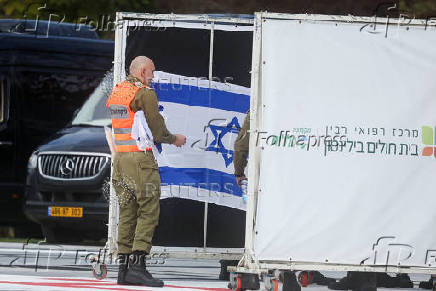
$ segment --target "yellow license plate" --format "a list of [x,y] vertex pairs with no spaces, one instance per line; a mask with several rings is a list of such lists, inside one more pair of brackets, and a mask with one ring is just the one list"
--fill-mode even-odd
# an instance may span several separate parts
[[48,216],[65,217],[83,217],[83,208],[81,207],[48,207]]

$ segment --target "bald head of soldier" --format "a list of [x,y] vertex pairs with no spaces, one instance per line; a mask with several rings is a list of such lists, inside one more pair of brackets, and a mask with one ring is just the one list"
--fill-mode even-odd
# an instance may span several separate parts
[[155,68],[154,64],[152,60],[145,56],[136,56],[132,61],[129,68],[129,73],[133,76],[139,79],[145,85],[149,87],[153,78],[153,75]]

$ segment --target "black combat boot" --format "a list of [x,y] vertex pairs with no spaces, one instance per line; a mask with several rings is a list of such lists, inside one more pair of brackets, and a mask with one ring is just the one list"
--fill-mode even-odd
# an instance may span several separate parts
[[147,271],[146,266],[146,253],[139,251],[134,251],[132,255],[130,255],[129,262],[129,266],[125,278],[125,283],[133,285],[139,285],[151,287],[163,287],[164,283],[162,280],[153,278],[151,274]]
[[433,289],[434,282],[433,281],[433,277],[431,277],[428,281],[420,282],[419,284],[419,288],[424,289],[431,289],[429,290]]
[[413,288],[413,283],[410,279],[410,277],[406,274],[397,274],[396,277],[392,277],[385,273],[377,273],[377,287],[390,288]]
[[396,278],[396,283],[397,283],[396,287],[401,288],[413,288],[414,286],[414,285],[410,278],[408,274],[397,274]]
[[348,272],[346,277],[344,277],[338,281],[332,282],[331,281],[328,285],[328,288],[332,290],[347,290],[352,289],[353,285],[351,281],[351,276],[350,272]]
[[318,271],[311,271],[310,273],[312,276],[312,282],[318,285],[322,285],[327,286],[331,283],[336,283],[336,280],[332,278],[326,277]]
[[352,289],[354,291],[377,291],[377,277],[376,273],[372,272],[350,272],[351,273]]
[[348,290],[350,289],[354,291],[377,291],[377,278],[375,273],[367,272],[369,273],[361,272],[347,272],[347,276],[343,278],[337,282],[333,282],[328,285],[328,288],[334,290]]
[[129,254],[118,254],[117,261],[118,259],[119,267],[118,276],[117,280],[117,284],[122,285],[128,285],[128,284],[125,280],[125,276],[127,272],[128,266]]
[[392,277],[385,273],[377,273],[377,287],[389,288],[393,288],[397,287],[396,285],[395,278]]

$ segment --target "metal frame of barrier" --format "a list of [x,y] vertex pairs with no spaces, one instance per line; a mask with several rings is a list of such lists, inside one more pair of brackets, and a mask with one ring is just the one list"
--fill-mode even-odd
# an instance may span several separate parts
[[[253,19],[238,18],[221,16],[199,15],[154,14],[118,12],[116,15],[115,28],[114,75],[114,85],[122,81],[126,77],[124,62],[126,43],[127,30],[129,26],[150,26],[158,28],[163,27],[179,27],[203,29],[209,30],[211,35],[210,42],[209,80],[212,80],[212,63],[214,40],[214,29],[223,26],[233,26],[236,30],[252,31]],[[243,249],[237,248],[210,248],[206,246],[207,236],[208,203],[204,202],[204,225],[203,248],[183,248],[153,247],[149,257],[162,259],[173,258],[207,259],[240,260],[243,253]],[[104,278],[103,274],[108,272],[105,263],[112,263],[116,257],[117,251],[117,241],[118,207],[117,198],[111,185],[110,192],[108,235],[106,245],[99,255],[90,258],[93,269],[94,276],[99,279]],[[106,135],[109,143],[111,138],[111,133],[107,131]]]
[[[274,291],[283,288],[283,277],[285,273],[295,272],[308,270],[319,271],[340,271],[373,272],[407,273],[426,274],[436,277],[436,267],[421,267],[394,265],[360,265],[304,262],[294,261],[263,261],[256,258],[254,247],[255,228],[258,202],[260,168],[261,160],[261,147],[256,146],[256,134],[262,131],[262,110],[263,106],[262,95],[262,24],[265,19],[277,19],[315,22],[352,23],[360,23],[364,26],[377,24],[389,26],[395,25],[409,27],[428,27],[428,20],[416,19],[395,19],[375,17],[335,16],[326,15],[286,14],[260,12],[255,14],[254,22],[251,89],[250,110],[250,141],[249,146],[250,158],[248,164],[248,183],[245,249],[243,257],[235,268],[231,266],[227,268],[231,272],[230,287],[234,290],[256,289],[259,283],[259,276],[265,283],[265,290]],[[292,286],[286,286],[284,290],[299,290],[295,279]]]

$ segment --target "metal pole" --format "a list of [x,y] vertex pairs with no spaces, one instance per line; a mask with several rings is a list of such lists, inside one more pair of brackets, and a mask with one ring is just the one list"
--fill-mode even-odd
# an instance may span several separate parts
[[[214,22],[212,21],[211,23],[210,40],[209,62],[209,89],[210,89],[213,76],[213,57],[214,37]],[[204,230],[203,247],[206,248],[207,246],[207,234],[208,214],[208,202],[205,202],[204,207]],[[210,94],[210,90],[209,90],[209,94]]]
[[254,259],[254,238],[256,214],[257,203],[259,188],[259,177],[261,153],[260,149],[256,144],[257,134],[261,129],[261,116],[262,110],[261,87],[261,56],[262,13],[256,13],[255,17],[253,37],[253,49],[252,62],[251,85],[250,110],[250,136],[249,147],[250,157],[248,161],[248,187],[247,204],[245,246],[245,265],[250,267],[252,259]]
[[216,21],[228,25],[232,25],[236,23],[239,24],[244,24],[249,25],[253,24],[253,20],[249,18],[245,19],[229,17],[216,17],[208,15],[196,15],[174,14],[152,14],[142,13],[120,12],[121,16],[125,19],[131,20],[142,19],[153,21],[162,21],[181,22],[179,21],[186,22],[192,22],[192,21],[201,23],[201,24],[210,22],[212,23]]
[[205,202],[204,207],[204,231],[203,244],[203,248],[206,248],[207,246],[207,232],[208,214],[208,202]]
[[[117,237],[118,210],[118,204],[114,189],[112,183],[112,179],[113,169],[112,165],[114,156],[112,154],[111,159],[111,169],[109,185],[110,185],[109,202],[109,210],[108,233],[108,237],[107,242],[105,247],[108,249],[110,254],[115,253],[117,249],[116,241]],[[113,86],[114,86],[121,81],[122,69],[122,56],[123,30],[123,26],[117,26],[115,33],[115,38],[114,61],[113,63],[114,67],[114,71]],[[122,21],[122,17],[121,13],[117,13],[116,18],[116,22],[117,24]],[[111,129],[111,133],[113,137],[113,129]]]

